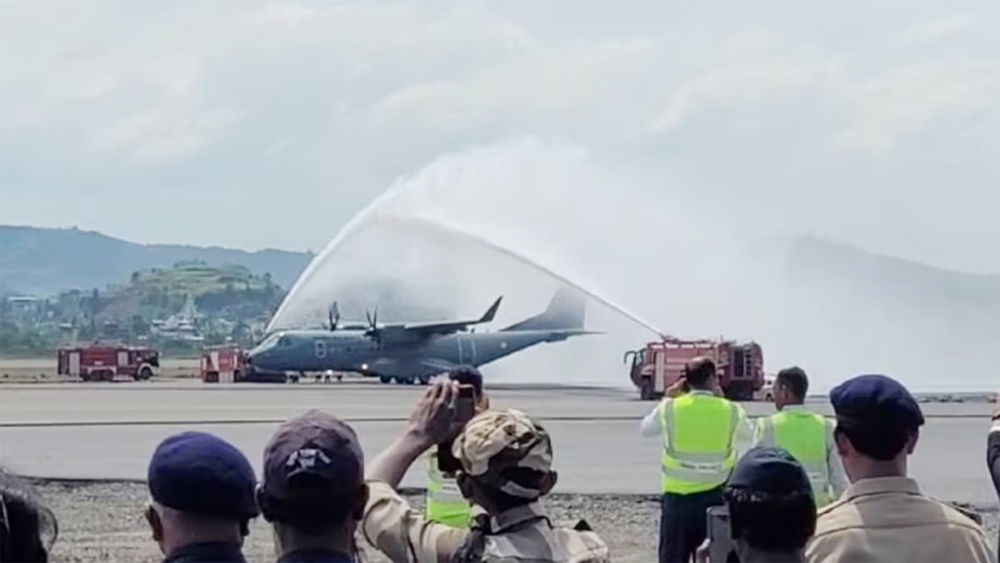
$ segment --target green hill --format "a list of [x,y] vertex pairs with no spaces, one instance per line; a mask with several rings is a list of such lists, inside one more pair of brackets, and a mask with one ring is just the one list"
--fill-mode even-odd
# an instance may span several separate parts
[[53,295],[66,290],[100,288],[129,279],[133,272],[153,268],[166,268],[180,262],[200,261],[210,266],[240,265],[256,275],[270,274],[275,284],[289,287],[313,257],[312,253],[294,252],[270,249],[253,252],[215,247],[202,247],[178,245],[143,245],[114,238],[95,232],[72,229],[56,229],[0,225],[0,294]]

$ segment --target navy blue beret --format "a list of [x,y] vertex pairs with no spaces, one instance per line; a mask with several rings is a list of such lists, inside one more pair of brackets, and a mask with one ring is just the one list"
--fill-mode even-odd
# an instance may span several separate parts
[[755,492],[782,494],[796,492],[812,496],[812,486],[803,467],[790,453],[783,449],[772,447],[754,447],[745,454],[737,464],[727,484],[728,488],[739,488]]
[[891,378],[881,375],[862,375],[844,382],[833,389],[830,393],[830,398],[838,423],[847,427],[915,430],[925,422],[918,403],[903,385]]
[[210,434],[198,432],[187,432],[169,437],[159,444],[150,461],[147,478],[151,496],[158,503],[173,509],[203,516],[224,519],[242,520],[256,517],[258,513],[255,497],[256,480],[253,469],[247,458],[235,447],[222,439]]

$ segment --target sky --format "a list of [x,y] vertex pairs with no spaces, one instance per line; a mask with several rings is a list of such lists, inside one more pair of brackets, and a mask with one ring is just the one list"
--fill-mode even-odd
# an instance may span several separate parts
[[201,0],[112,1],[0,0],[0,223],[60,227],[77,226],[136,241],[320,251],[348,220],[402,176],[416,173],[443,154],[457,153],[527,135],[570,142],[641,179],[645,190],[661,190],[782,234],[821,236],[949,269],[980,273],[1000,273],[1000,3],[883,1],[707,2],[600,1],[336,2]]

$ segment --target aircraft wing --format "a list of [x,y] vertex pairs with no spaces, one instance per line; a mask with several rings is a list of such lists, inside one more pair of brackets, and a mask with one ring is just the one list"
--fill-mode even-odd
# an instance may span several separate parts
[[453,321],[410,323],[380,327],[383,331],[395,332],[400,331],[415,334],[446,334],[460,331],[465,329],[472,325],[491,322],[495,316],[502,300],[502,295],[492,305],[480,319]]

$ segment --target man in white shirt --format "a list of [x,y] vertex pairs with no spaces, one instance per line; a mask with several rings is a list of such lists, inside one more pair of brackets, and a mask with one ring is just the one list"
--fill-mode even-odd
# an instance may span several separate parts
[[715,364],[707,358],[695,358],[686,366],[684,376],[668,389],[667,396],[641,423],[640,430],[644,437],[661,437],[662,448],[661,463],[663,493],[660,532],[659,559],[661,563],[686,563],[706,538],[706,512],[709,507],[723,504],[722,489],[737,461],[753,444],[753,428],[742,406],[722,398]]

